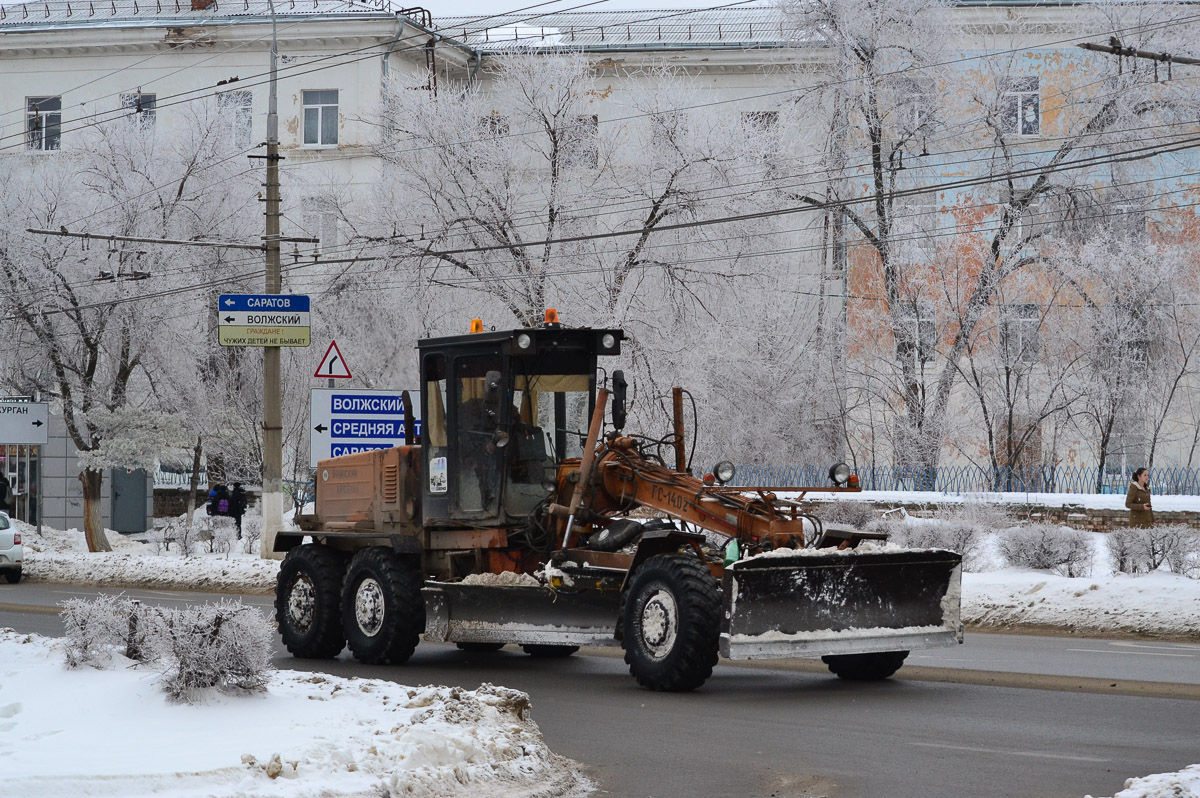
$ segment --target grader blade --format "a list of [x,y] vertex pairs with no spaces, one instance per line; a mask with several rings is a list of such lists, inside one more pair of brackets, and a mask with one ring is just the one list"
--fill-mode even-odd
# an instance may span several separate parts
[[830,550],[817,549],[784,554],[779,551],[737,562],[726,568],[723,579],[724,613],[719,653],[731,659],[761,659],[895,651],[951,645],[962,642],[960,614],[961,556],[953,552],[937,550],[884,551]]

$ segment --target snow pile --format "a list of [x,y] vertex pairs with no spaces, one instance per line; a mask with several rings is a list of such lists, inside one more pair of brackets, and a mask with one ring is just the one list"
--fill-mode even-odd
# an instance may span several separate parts
[[[1127,779],[1125,788],[1111,798],[1200,798],[1200,764],[1196,764],[1174,773],[1161,773],[1139,778]],[[1093,798],[1089,795],[1085,798]]]
[[1123,574],[1070,578],[1042,571],[1010,568],[992,572],[963,574],[962,616],[964,623],[983,627],[1042,626],[1087,633],[1132,633],[1156,636],[1186,636],[1200,633],[1200,581],[1162,571],[1136,576]]
[[79,529],[56,530],[44,526],[39,536],[36,527],[14,520],[22,535],[25,552],[23,571],[25,579],[55,583],[153,588],[171,588],[259,594],[272,594],[280,561],[260,559],[258,555],[237,551],[226,554],[205,552],[207,545],[201,544],[194,556],[182,557],[176,546],[156,554],[153,546],[109,530],[105,532],[113,549],[111,553],[88,553],[84,533]]
[[413,798],[490,795],[494,798],[581,796],[591,788],[573,763],[549,751],[531,717],[527,694],[486,684],[473,691],[441,687],[410,688],[383,681],[276,671],[264,693],[233,696],[214,692],[200,705],[173,704],[154,685],[157,674],[137,668],[129,659],[112,670],[65,670],[57,647],[48,639],[0,632],[0,748],[6,795],[68,798],[95,796],[182,798],[222,795],[243,798],[316,798],[320,796],[409,796]]

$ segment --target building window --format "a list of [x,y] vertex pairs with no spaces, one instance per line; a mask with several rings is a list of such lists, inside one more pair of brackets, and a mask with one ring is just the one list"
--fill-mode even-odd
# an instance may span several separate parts
[[924,263],[936,256],[940,211],[935,193],[908,194],[897,200],[892,217],[891,251],[895,258],[908,263]]
[[480,129],[485,137],[496,138],[507,136],[510,131],[509,118],[494,111],[488,115],[480,118]]
[[146,130],[153,129],[156,119],[156,94],[139,93],[122,94],[120,100],[122,109],[130,113],[130,120],[136,122],[139,129]]
[[47,151],[60,149],[61,132],[61,97],[35,97],[27,98],[27,145],[29,149]]
[[338,142],[338,90],[327,90],[311,91],[307,90],[302,92],[303,98],[303,143],[307,146],[336,146]]
[[933,359],[937,342],[937,330],[932,305],[924,301],[904,302],[897,315],[899,342],[902,355],[907,356],[911,354],[917,367]]
[[1036,136],[1040,134],[1040,78],[1034,77],[1009,78],[1001,85],[999,126],[1002,133],[1024,136]]
[[1041,316],[1039,305],[1027,303],[1009,303],[1000,306],[1000,346],[1006,363],[1022,362],[1027,364],[1035,362],[1039,355],[1039,332]]
[[778,112],[774,111],[750,111],[741,113],[741,120],[744,128],[761,133],[773,130],[778,126],[779,116]]
[[598,117],[594,115],[578,116],[571,124],[562,130],[561,136],[564,161],[567,165],[591,169],[598,169],[599,155]]
[[235,148],[242,149],[250,148],[252,141],[252,93],[246,89],[221,93],[217,95],[217,106],[219,123]]
[[931,127],[934,119],[935,98],[934,81],[928,78],[906,78],[899,81],[896,111],[898,132],[904,140],[922,133],[927,133]]
[[339,217],[336,208],[330,203],[319,200],[314,200],[306,203],[303,215],[304,232],[307,237],[319,238],[319,243],[313,244],[313,254],[318,255],[323,253],[327,254],[335,249],[339,242],[338,237]]
[[681,141],[688,135],[688,119],[684,114],[677,112],[656,113],[649,116],[650,132],[650,142],[654,152],[660,154],[680,151]]

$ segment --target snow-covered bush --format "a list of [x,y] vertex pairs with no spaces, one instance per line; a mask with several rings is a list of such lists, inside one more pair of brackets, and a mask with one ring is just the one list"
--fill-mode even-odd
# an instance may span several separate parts
[[1122,528],[1108,533],[1105,538],[1105,544],[1111,556],[1116,570],[1123,573],[1137,573],[1138,569],[1140,545],[1138,529]]
[[985,536],[983,529],[973,524],[956,521],[943,521],[937,522],[905,525],[893,539],[898,544],[913,548],[927,548],[946,549],[959,553],[963,559],[963,570],[968,571],[977,570],[980,565],[980,557]]
[[219,553],[228,555],[235,546],[238,535],[235,519],[225,517],[213,518],[208,544],[210,553]]
[[109,664],[114,653],[133,652],[132,659],[142,659],[144,629],[140,628],[135,602],[125,597],[101,595],[93,599],[69,599],[61,603],[61,615],[65,628],[64,648],[67,667],[74,668],[87,665],[101,669]]
[[1192,578],[1200,578],[1200,533],[1193,529],[1185,527],[1180,530],[1178,544],[1167,556],[1167,563],[1172,572]]
[[973,526],[981,533],[994,532],[1012,527],[1015,521],[1004,506],[996,502],[982,501],[968,501],[961,504],[945,506],[939,510],[938,517],[945,521]]
[[248,554],[258,553],[262,530],[262,516],[257,514],[253,515],[247,515],[243,517],[242,534],[244,552]]
[[271,668],[273,628],[261,612],[238,601],[226,600],[219,603],[189,606],[172,610],[162,633],[152,639],[151,644],[161,661],[167,664],[161,683],[164,691],[177,700],[193,701],[201,691],[214,687],[247,690],[263,689]]
[[1118,571],[1129,573],[1147,573],[1158,569],[1165,564],[1172,572],[1193,577],[1200,577],[1200,533],[1185,525],[1165,525],[1148,528],[1135,528],[1121,529],[1107,534],[1106,543]]
[[872,506],[867,502],[845,501],[834,501],[817,505],[812,512],[825,523],[845,524],[858,529],[863,529],[876,520],[878,516]]
[[1034,524],[1006,531],[999,538],[999,550],[1009,565],[1042,570],[1052,570],[1064,576],[1075,577],[1090,575],[1093,552],[1093,544],[1090,536],[1078,531],[1046,524]]
[[111,665],[115,655],[155,665],[161,670],[160,687],[176,700],[193,701],[202,690],[215,687],[245,690],[262,689],[271,669],[273,628],[261,611],[232,600],[177,608],[152,607],[122,597],[102,596],[92,599],[71,599],[63,603],[62,615],[66,631],[64,647],[67,667],[86,665],[101,668]]

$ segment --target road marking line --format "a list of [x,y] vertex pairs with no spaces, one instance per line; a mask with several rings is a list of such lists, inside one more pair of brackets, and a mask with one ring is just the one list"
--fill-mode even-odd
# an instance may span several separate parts
[[912,744],[917,746],[973,752],[978,753],[986,753],[1028,757],[1100,763],[1108,762],[1109,760],[1100,758],[1053,754],[1037,752],[1016,751],[944,744],[913,742]]
[[12,603],[0,603],[0,612],[47,614],[57,615],[61,613],[61,607],[52,606]]
[[1139,651],[1119,651],[1108,649],[1074,649],[1066,649],[1072,652],[1109,654],[1148,656],[1161,656],[1174,657],[1195,658],[1197,654],[1183,654],[1163,653]]

